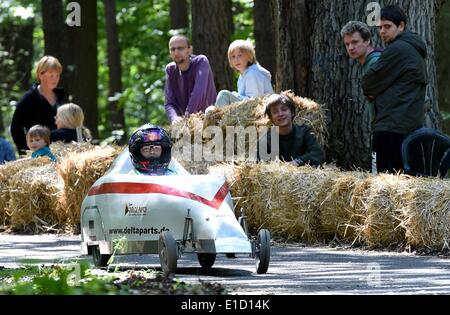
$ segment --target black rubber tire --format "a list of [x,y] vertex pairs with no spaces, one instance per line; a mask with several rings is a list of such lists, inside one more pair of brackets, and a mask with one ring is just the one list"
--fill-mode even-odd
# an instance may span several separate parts
[[271,239],[269,230],[263,229],[258,232],[256,247],[256,268],[258,274],[265,274],[268,270],[270,259],[270,243]]
[[204,269],[209,269],[214,265],[216,258],[216,254],[210,253],[197,253],[198,260],[203,270]]
[[168,231],[164,231],[164,232],[160,234],[158,244],[158,250],[160,261],[161,267],[165,275],[167,275],[171,273],[175,273],[177,269],[177,261],[178,257],[177,250],[177,244],[175,240],[172,235]]
[[94,265],[97,267],[106,267],[108,264],[108,262],[112,255],[106,254],[100,254],[99,246],[93,246],[92,249],[92,254]]

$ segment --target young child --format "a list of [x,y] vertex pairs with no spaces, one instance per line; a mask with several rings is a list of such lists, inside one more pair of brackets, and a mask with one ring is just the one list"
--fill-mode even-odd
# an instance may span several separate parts
[[134,174],[153,175],[183,175],[188,174],[185,170],[180,167],[178,162],[173,159],[171,154],[172,144],[170,137],[164,129],[158,126],[147,124],[138,128],[131,136],[129,142],[129,154],[134,168],[130,173]]
[[[274,141],[278,140],[279,147],[278,158],[283,161],[295,166],[302,166],[306,164],[313,166],[320,166],[325,160],[325,154],[323,149],[309,126],[305,125],[300,125],[294,124],[293,120],[296,114],[296,109],[293,99],[287,95],[281,94],[273,94],[267,99],[265,113],[274,125],[278,127],[277,135],[278,139],[274,139]],[[272,135],[270,131],[261,137],[258,146],[258,152],[266,152],[270,154],[271,149]],[[262,156],[258,156],[260,160],[265,160]]]
[[40,125],[35,125],[31,127],[26,135],[27,144],[32,153],[31,157],[34,158],[45,156],[49,157],[52,161],[56,161],[56,157],[52,153],[49,147],[50,143],[50,128]]
[[237,92],[225,90],[220,91],[216,100],[215,106],[222,106],[252,98],[274,93],[271,82],[271,76],[270,72],[261,66],[257,61],[254,47],[250,42],[242,40],[236,40],[230,44],[228,51],[228,58],[231,68],[240,73],[238,81],[238,90]]
[[69,143],[73,141],[77,142],[81,142],[85,140],[89,140],[91,137],[89,130],[83,126],[84,119],[84,115],[83,111],[81,107],[77,105],[72,103],[68,103],[59,107],[57,110],[57,113],[55,117],[55,122],[57,129],[52,130],[50,138],[51,142],[61,141],[67,143]]

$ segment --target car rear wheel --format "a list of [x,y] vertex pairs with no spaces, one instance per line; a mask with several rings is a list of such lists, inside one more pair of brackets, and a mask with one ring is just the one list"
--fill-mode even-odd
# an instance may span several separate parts
[[209,269],[214,265],[216,258],[216,254],[210,253],[198,253],[197,256],[202,269]]
[[261,229],[258,233],[256,244],[256,266],[258,274],[263,274],[267,272],[269,266],[270,258],[270,233],[267,229]]
[[106,254],[101,254],[100,251],[99,246],[94,246],[92,249],[92,254],[94,265],[97,267],[106,267],[111,256],[112,255]]
[[177,268],[177,245],[175,240],[172,235],[167,230],[160,234],[158,245],[158,249],[161,267],[165,275],[167,275],[171,273],[175,273]]

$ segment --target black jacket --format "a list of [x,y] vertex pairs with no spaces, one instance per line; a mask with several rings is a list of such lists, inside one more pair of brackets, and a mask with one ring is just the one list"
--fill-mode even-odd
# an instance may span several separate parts
[[46,99],[39,92],[37,88],[39,84],[34,84],[26,93],[18,103],[11,122],[11,134],[19,153],[23,155],[28,148],[26,142],[26,133],[31,127],[37,124],[43,125],[49,127],[51,130],[56,128],[55,122],[56,110],[58,106],[64,103],[64,92],[61,88],[53,89],[57,97],[57,102],[55,106],[50,105]]
[[425,59],[427,55],[427,48],[425,43],[417,34],[407,31],[397,36],[395,40],[389,44],[378,61],[374,63],[363,77],[362,83],[365,96],[375,96],[375,113],[374,132],[386,131],[407,134],[422,126],[424,117],[424,108],[426,89],[428,79]]
[[53,142],[61,141],[65,143],[70,143],[73,141],[77,142],[77,136],[76,129],[60,128],[59,129],[55,129],[51,131],[51,135],[50,139],[52,143]]
[[[305,125],[294,125],[291,134],[284,136],[280,135],[279,140],[279,152],[278,157],[282,160],[288,162],[295,160],[299,163],[300,166],[307,164],[314,166],[320,166],[325,160],[325,154],[323,148],[317,141],[310,127]],[[266,160],[261,153],[266,153],[271,154],[271,148],[272,140],[270,130],[267,134],[263,135],[258,144],[258,160]]]

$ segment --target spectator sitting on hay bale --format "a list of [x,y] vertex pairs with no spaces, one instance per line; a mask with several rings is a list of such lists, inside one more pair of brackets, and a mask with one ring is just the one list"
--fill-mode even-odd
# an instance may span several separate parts
[[[257,62],[255,50],[253,46],[249,41],[241,40],[236,40],[230,44],[228,51],[228,58],[231,68],[240,73],[238,81],[238,90],[237,92],[225,90],[220,91],[215,102],[215,106],[220,107],[252,98],[274,93],[271,82],[271,75],[269,71],[264,68]],[[211,106],[207,108],[207,112],[215,107]]]
[[[279,155],[279,159],[295,166],[302,166],[306,164],[317,166],[321,165],[325,160],[325,155],[322,146],[318,143],[316,138],[309,127],[305,125],[299,125],[293,124],[293,118],[295,117],[296,111],[292,98],[286,95],[274,94],[267,99],[266,104],[265,113],[274,125],[278,127]],[[258,145],[258,160],[264,160],[260,154],[261,150],[266,150],[269,155],[271,154],[271,132],[268,132],[260,138]]]
[[52,161],[56,162],[56,158],[51,151],[49,147],[50,143],[50,133],[51,133],[49,128],[41,125],[36,125],[31,127],[26,136],[27,144],[32,152],[31,158],[35,158],[45,156],[49,157]]

